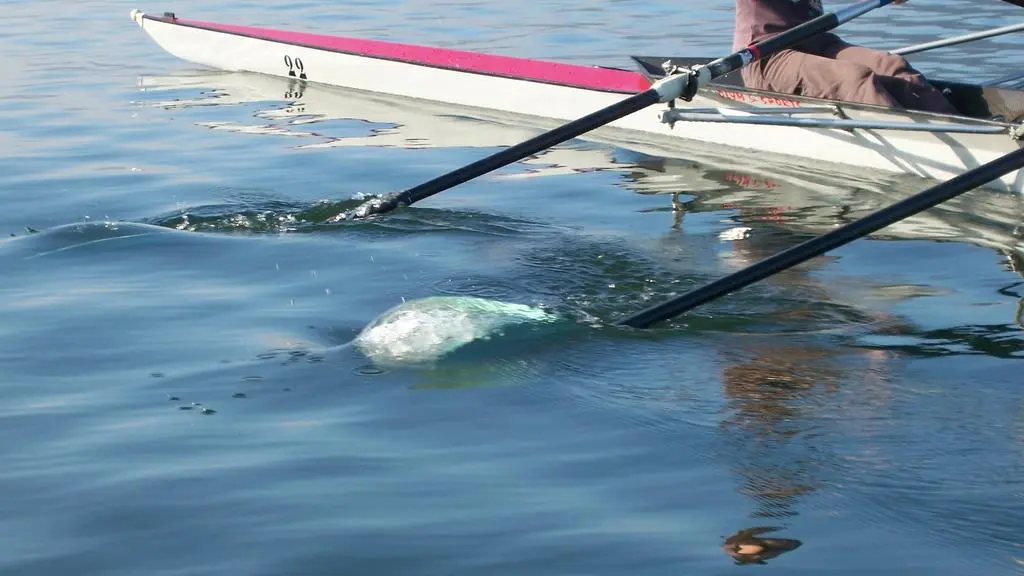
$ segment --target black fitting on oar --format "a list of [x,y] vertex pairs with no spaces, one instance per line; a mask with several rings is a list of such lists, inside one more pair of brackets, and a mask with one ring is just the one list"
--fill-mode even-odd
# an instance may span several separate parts
[[620,321],[621,325],[643,328],[671,318],[770,276],[793,267],[815,257],[893,224],[1024,167],[1024,148],[1021,148],[890,206],[832,231],[797,245],[737,272],[665,302],[634,314]]

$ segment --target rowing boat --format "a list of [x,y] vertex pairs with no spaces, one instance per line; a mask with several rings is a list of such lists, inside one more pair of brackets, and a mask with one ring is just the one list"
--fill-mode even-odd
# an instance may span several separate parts
[[[223,70],[253,72],[294,80],[299,91],[307,83],[320,83],[350,89],[419,100],[560,123],[609,106],[627,96],[639,93],[678,67],[692,67],[710,62],[711,58],[632,56],[636,70],[599,66],[588,66],[372,40],[180,19],[172,13],[153,15],[132,9],[131,17],[162,49],[183,60]],[[803,97],[746,88],[738,72],[714,80],[689,101],[677,101],[659,111],[640,110],[597,130],[684,148],[706,143],[745,150],[750,154],[777,156],[788,162],[820,169],[823,162],[885,173],[907,174],[933,180],[947,180],[1022,147],[1024,138],[1024,90],[1018,86],[1024,75],[1010,75],[997,84],[982,85],[933,80],[962,114],[954,116]],[[1015,171],[986,185],[991,189],[1024,192],[1024,171]]]

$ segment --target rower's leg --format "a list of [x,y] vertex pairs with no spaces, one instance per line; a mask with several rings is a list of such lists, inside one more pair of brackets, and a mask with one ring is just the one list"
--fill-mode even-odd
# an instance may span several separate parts
[[872,104],[895,108],[902,108],[901,104],[888,92],[881,78],[868,67],[856,63],[836,60],[793,50],[783,50],[768,58],[750,64],[741,70],[745,85],[751,88],[842,101]]
[[940,91],[929,84],[923,85],[900,78],[882,76],[881,79],[887,90],[907,109],[928,111],[937,113],[957,115],[961,114]]
[[941,92],[929,83],[921,73],[911,66],[909,62],[901,56],[883,51],[850,44],[838,39],[824,49],[823,56],[834,58],[838,61],[845,61],[866,66],[882,77],[882,85],[906,108],[949,114],[960,114]]

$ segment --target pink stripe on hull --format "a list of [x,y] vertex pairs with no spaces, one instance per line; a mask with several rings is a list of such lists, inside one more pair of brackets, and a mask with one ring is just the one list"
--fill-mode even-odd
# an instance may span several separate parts
[[611,92],[633,94],[650,88],[650,83],[642,74],[635,72],[471,52],[382,41],[283,31],[263,28],[212,23],[179,19],[171,20],[157,17],[153,19],[216,31],[362,56],[392,60],[435,67]]

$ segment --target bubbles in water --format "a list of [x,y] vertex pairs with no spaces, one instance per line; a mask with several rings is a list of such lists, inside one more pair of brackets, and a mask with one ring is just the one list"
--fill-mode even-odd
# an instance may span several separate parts
[[500,335],[507,329],[517,325],[555,322],[557,316],[541,308],[480,298],[479,297],[434,297],[407,301],[384,313],[368,325],[355,339],[356,347],[375,362],[392,363],[420,363],[434,361],[470,343]]

